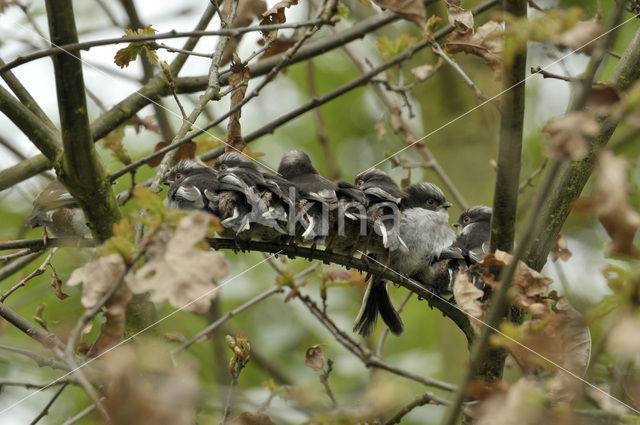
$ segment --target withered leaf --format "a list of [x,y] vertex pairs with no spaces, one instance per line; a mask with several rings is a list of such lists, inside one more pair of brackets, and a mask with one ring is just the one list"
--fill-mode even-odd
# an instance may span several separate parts
[[460,270],[456,277],[453,287],[453,292],[456,303],[466,314],[470,316],[470,323],[475,332],[478,333],[481,327],[485,312],[479,299],[483,297],[484,292],[476,287],[472,282],[470,274],[467,270]]
[[618,89],[613,86],[608,85],[603,87],[596,87],[592,88],[587,101],[586,106],[597,114],[600,115],[605,115],[609,113],[612,107],[618,103],[622,98]]
[[552,254],[553,261],[557,261],[559,259],[566,262],[570,259],[572,255],[571,251],[567,248],[567,242],[565,236],[560,232],[557,237],[554,245],[551,252]]
[[305,364],[309,367],[315,371],[323,370],[324,366],[324,357],[323,352],[321,346],[323,345],[313,345],[306,350],[305,355]]
[[593,19],[586,21],[581,21],[571,28],[561,34],[553,36],[550,40],[558,47],[571,49],[577,52],[584,52],[589,54],[593,52],[598,43],[596,39],[603,33],[603,29],[597,20]]
[[222,253],[199,250],[195,245],[203,240],[207,233],[210,221],[209,214],[199,213],[192,213],[180,220],[173,238],[165,232],[159,231],[157,235],[150,243],[148,250],[150,260],[135,273],[135,278],[128,285],[134,293],[140,293],[151,292],[151,301],[156,302],[167,300],[172,306],[198,313],[204,313],[208,310],[210,301],[216,294],[214,281],[224,276],[228,271],[228,265]]
[[74,270],[68,282],[71,287],[83,283],[81,303],[87,308],[95,306],[106,293],[123,278],[122,283],[105,305],[106,309],[105,313],[106,321],[102,326],[102,336],[92,353],[97,354],[121,340],[125,332],[125,318],[126,308],[131,297],[131,293],[127,285],[131,282],[132,278],[129,273],[123,277],[126,267],[122,256],[118,254],[112,254],[104,257],[98,257],[79,269]]
[[591,353],[592,342],[589,328],[585,323],[581,314],[570,304],[566,298],[562,297],[554,304],[553,309],[557,314],[562,316],[567,319],[560,326],[561,341],[563,354],[559,355],[562,366],[566,369],[579,376],[584,376],[589,366]]
[[[115,254],[102,257],[97,257],[84,266],[73,271],[67,283],[70,286],[76,286],[83,283],[81,302],[85,308],[90,308],[96,305],[99,301],[122,277],[126,269],[124,261],[121,255]],[[128,285],[132,277],[128,274],[124,278],[124,283]]]
[[[193,142],[186,142],[176,149],[173,155],[175,162],[179,161],[183,159],[193,159],[197,148],[197,144]],[[166,154],[151,159],[147,161],[147,165],[151,167],[155,167],[159,165]],[[157,142],[154,148],[154,152],[156,152],[170,145],[170,143],[165,141]]]
[[[268,49],[260,56],[259,60],[262,60],[266,58],[286,51],[295,44],[299,40],[295,35],[289,38],[277,38],[272,41]],[[265,44],[263,40],[259,40],[258,44],[263,45]]]
[[504,48],[504,32],[501,24],[495,21],[489,21],[476,29],[475,32],[471,31],[464,33],[457,31],[452,32],[447,38],[445,49],[447,53],[453,54],[461,52],[468,53],[482,57],[495,73],[497,78],[501,78],[502,66],[502,59]]
[[62,282],[58,275],[57,274],[56,270],[52,267],[52,273],[51,286],[54,288],[57,298],[61,300],[68,298],[69,296],[62,291]]
[[415,23],[422,28],[425,26],[426,16],[426,11],[422,0],[373,0],[375,4],[383,9],[387,9],[395,12],[402,16],[405,19]]
[[[230,109],[242,103],[248,87],[247,85],[250,78],[250,71],[248,67],[243,64],[241,59],[234,53],[234,57],[231,68],[233,73],[229,76],[229,84],[235,87],[234,91],[231,94]],[[227,141],[228,145],[225,149],[226,152],[242,152],[246,145],[242,137],[240,121],[241,113],[241,107],[229,117],[227,128]]]
[[449,23],[453,26],[456,27],[459,32],[465,33],[468,31],[473,31],[474,27],[474,18],[472,12],[464,9],[460,6],[460,2],[445,1]]
[[629,161],[621,157],[616,157],[610,150],[605,150],[600,155],[595,189],[593,197],[595,203],[594,212],[612,240],[608,249],[609,253],[638,257],[640,254],[633,244],[634,239],[640,225],[640,215],[628,203],[629,187],[627,180],[627,173],[629,166]]
[[548,122],[542,130],[542,132],[547,134],[551,139],[546,148],[548,154],[561,158],[565,158],[569,157],[574,160],[582,159],[587,153],[588,139],[597,135],[600,130],[600,125],[598,121],[591,111],[582,111],[572,112],[560,118]]
[[263,19],[259,25],[266,25],[282,23],[286,23],[285,9],[298,4],[298,0],[282,0],[277,3],[272,7],[261,15]]
[[243,412],[237,417],[227,422],[230,425],[277,425],[270,418],[270,417],[264,414],[247,412]]
[[[266,3],[262,0],[239,0],[237,5],[235,18],[231,25],[231,28],[247,27],[257,18],[261,18],[261,16],[267,9]],[[221,65],[225,65],[231,61],[233,55],[243,36],[242,34],[238,37],[233,37],[229,39],[223,51],[221,59]],[[231,0],[225,0],[221,11],[222,19],[226,22],[230,10],[231,4]]]

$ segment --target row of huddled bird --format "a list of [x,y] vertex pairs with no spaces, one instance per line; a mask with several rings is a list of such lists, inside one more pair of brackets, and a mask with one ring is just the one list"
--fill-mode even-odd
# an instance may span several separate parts
[[[170,208],[206,211],[220,218],[223,229],[221,236],[281,243],[324,245],[326,250],[351,254],[359,253],[365,258],[383,264],[398,273],[424,282],[434,261],[444,258],[450,259],[451,275],[460,265],[469,266],[482,260],[486,253],[490,230],[491,208],[477,205],[464,211],[454,226],[459,230],[457,236],[449,225],[447,210],[449,206],[441,189],[431,183],[421,182],[402,189],[386,173],[372,168],[356,176],[355,185],[342,181],[333,182],[321,176],[305,152],[295,149],[286,153],[282,158],[276,174],[260,172],[254,161],[243,154],[232,152],[221,155],[212,167],[193,160],[183,160],[171,169],[164,181],[168,186],[167,203]],[[374,276],[367,288],[354,330],[363,335],[370,334],[379,314],[394,334],[400,334],[403,329],[402,321],[390,301],[385,282]]]
[[[357,176],[353,185],[343,181],[333,182],[321,177],[306,153],[296,150],[284,154],[276,174],[260,172],[252,159],[240,153],[226,153],[220,156],[212,167],[193,160],[180,161],[166,176],[165,183],[169,185],[166,202],[170,208],[205,211],[219,217],[223,228],[221,236],[247,240],[251,239],[278,243],[324,245],[326,250],[355,254],[387,266],[394,271],[423,283],[429,281],[432,263],[446,258],[450,276],[447,292],[451,291],[457,269],[479,263],[485,257],[490,231],[491,209],[482,205],[465,210],[454,225],[458,230],[457,236],[449,226],[447,210],[450,204],[436,185],[424,182],[414,184],[403,190],[385,173],[372,168]],[[57,237],[83,236],[90,233],[79,205],[60,182],[53,180],[34,201],[33,213],[26,220],[31,227],[44,226]],[[388,296],[385,282],[374,276],[367,288],[354,330],[364,335],[369,335],[379,314],[395,335],[402,332],[402,323]],[[477,279],[476,284],[482,288],[482,282]]]

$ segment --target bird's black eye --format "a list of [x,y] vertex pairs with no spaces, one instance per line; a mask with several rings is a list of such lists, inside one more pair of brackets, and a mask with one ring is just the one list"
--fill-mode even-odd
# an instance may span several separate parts
[[356,182],[356,186],[359,187],[360,187],[364,184],[364,180],[362,179],[358,179]]
[[465,216],[463,219],[464,224],[465,223],[469,223],[471,220],[469,216]]
[[430,205],[434,205],[435,203],[434,199],[428,199],[427,202]]
[[175,174],[175,180],[179,180],[183,177],[181,173],[179,173],[179,172]]
[[219,168],[219,170],[223,171],[227,169],[227,168],[226,164],[222,163],[224,164],[220,164],[218,168]]

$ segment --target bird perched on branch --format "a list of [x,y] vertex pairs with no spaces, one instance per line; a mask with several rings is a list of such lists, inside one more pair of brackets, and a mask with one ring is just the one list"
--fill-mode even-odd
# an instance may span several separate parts
[[33,209],[31,214],[27,218],[26,225],[32,228],[43,227],[55,237],[70,237],[81,238],[91,231],[88,227],[82,210],[77,202],[60,181],[54,180],[46,186],[33,202]]
[[203,163],[192,160],[182,160],[171,169],[162,182],[169,186],[166,201],[168,207],[177,209],[188,210],[202,210],[217,215],[219,214],[217,199],[213,196],[222,188],[218,181],[215,171]]
[[[450,277],[450,281],[447,291],[452,293],[456,275],[461,266],[468,268],[475,264],[481,262],[489,251],[490,225],[492,214],[492,209],[486,206],[473,206],[462,212],[457,221],[453,225],[458,229],[458,235],[455,241],[446,251],[442,257],[451,258],[449,267]],[[472,274],[473,281],[474,285],[480,289],[484,289],[484,284],[481,279],[477,274]]]
[[222,155],[217,159],[213,167],[218,175],[218,180],[221,185],[221,190],[227,190],[240,193],[244,195],[249,211],[240,218],[240,230],[248,230],[252,228],[251,237],[263,240],[274,240],[286,232],[287,216],[287,208],[290,203],[288,194],[283,191],[275,179],[271,178],[265,173],[261,173],[254,162],[248,156],[235,152],[230,152]]
[[[430,264],[449,246],[455,241],[455,234],[449,226],[447,209],[451,204],[447,202],[441,189],[431,183],[422,182],[412,185],[405,190],[405,194],[400,203],[400,220],[398,230],[399,237],[408,250],[398,249],[389,251],[389,267],[396,272],[412,277],[421,276],[421,282],[424,275],[429,273]],[[379,313],[391,331],[395,334],[400,334],[403,329],[401,320],[390,301],[385,282],[375,276],[368,287],[363,300],[363,305],[357,318],[354,330],[364,336],[368,335],[372,330]]]
[[300,150],[293,150],[285,153],[281,159],[278,169],[278,175],[292,183],[296,188],[298,194],[302,199],[296,201],[298,208],[309,217],[310,223],[303,224],[304,228],[302,235],[302,241],[312,240],[316,243],[323,244],[329,231],[329,212],[338,207],[337,185],[321,176],[306,153]]

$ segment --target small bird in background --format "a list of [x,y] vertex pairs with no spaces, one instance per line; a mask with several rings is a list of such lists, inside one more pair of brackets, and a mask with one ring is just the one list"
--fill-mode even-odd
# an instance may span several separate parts
[[[455,241],[443,254],[443,258],[451,258],[449,265],[449,272],[450,278],[447,292],[451,294],[458,271],[462,267],[468,268],[475,264],[481,262],[489,251],[490,225],[492,213],[492,208],[485,206],[473,206],[462,212],[457,221],[452,225],[458,229],[458,235]],[[478,274],[472,273],[472,280],[475,286],[480,289],[484,289],[484,283]]]
[[469,262],[474,264],[482,261],[489,250],[488,244],[490,236],[490,225],[492,214],[492,208],[485,206],[473,206],[464,211],[453,225],[458,230],[458,235],[453,246],[460,248],[462,254]]
[[55,237],[65,237],[82,238],[90,232],[83,213],[77,202],[67,190],[61,182],[54,180],[46,186],[33,202],[33,209],[31,214],[27,218],[26,225],[32,228],[43,227]]
[[[442,190],[432,183],[421,182],[407,188],[400,204],[401,215],[398,232],[400,238],[408,248],[406,252],[400,249],[390,250],[389,267],[393,270],[409,277],[413,277],[429,273],[429,266],[440,256],[441,252],[454,242],[456,237],[448,222],[448,214],[447,210],[451,205],[445,198]],[[357,318],[354,330],[364,336],[370,334],[376,321],[379,313],[391,331],[396,335],[401,333],[403,329],[402,321],[391,303],[386,287],[386,283],[381,279],[374,277],[368,287],[363,300],[363,305]]]

